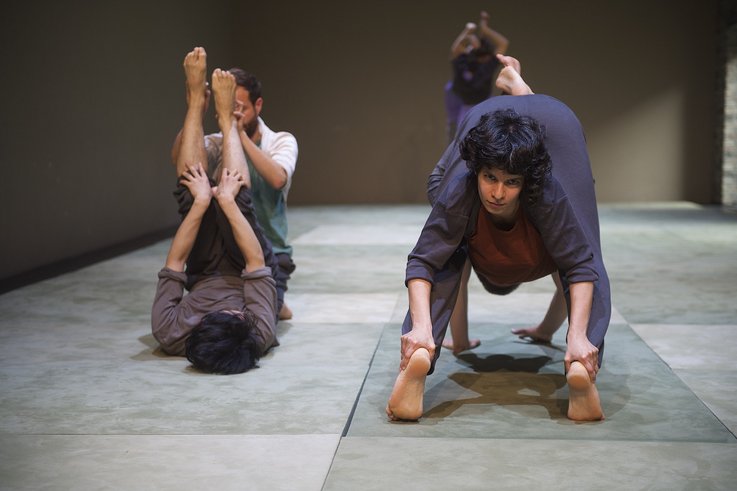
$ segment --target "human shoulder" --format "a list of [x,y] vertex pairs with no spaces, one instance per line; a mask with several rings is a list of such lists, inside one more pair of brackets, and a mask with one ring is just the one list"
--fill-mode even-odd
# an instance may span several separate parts
[[292,133],[285,131],[274,131],[266,124],[262,118],[259,118],[260,129],[262,136],[262,147],[270,147],[274,145],[292,145],[297,146],[297,140]]

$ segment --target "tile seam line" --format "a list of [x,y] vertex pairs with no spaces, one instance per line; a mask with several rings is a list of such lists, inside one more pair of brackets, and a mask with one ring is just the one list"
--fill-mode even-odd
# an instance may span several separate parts
[[346,437],[352,422],[352,420],[362,393],[369,373],[372,366],[383,336],[383,332],[377,341],[373,352],[368,364],[367,363],[366,371],[350,412],[343,430],[341,434],[337,445],[331,459],[330,465],[324,479],[321,489],[324,489],[328,478],[332,470],[334,462],[341,445],[342,440]]

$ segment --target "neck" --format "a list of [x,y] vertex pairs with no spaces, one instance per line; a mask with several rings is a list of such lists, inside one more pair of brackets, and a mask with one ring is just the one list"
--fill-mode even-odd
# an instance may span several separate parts
[[501,215],[490,215],[491,220],[493,224],[496,228],[501,230],[508,231],[512,229],[517,221],[517,217],[519,209],[519,204],[518,202],[512,210],[511,210],[509,214]]

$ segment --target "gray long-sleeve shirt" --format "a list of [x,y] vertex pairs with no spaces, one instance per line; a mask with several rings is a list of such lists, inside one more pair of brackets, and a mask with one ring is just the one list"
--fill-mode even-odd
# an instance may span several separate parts
[[205,315],[211,312],[223,310],[251,311],[257,320],[254,330],[261,355],[278,344],[276,333],[276,286],[269,268],[261,268],[251,272],[243,272],[241,276],[216,275],[204,277],[196,283],[188,294],[184,296],[184,286],[186,282],[186,274],[165,267],[158,274],[159,280],[151,313],[152,332],[164,352],[173,355],[185,355],[185,340]]

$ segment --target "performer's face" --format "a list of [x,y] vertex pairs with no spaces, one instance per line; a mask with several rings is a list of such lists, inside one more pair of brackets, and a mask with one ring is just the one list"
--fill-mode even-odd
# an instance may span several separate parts
[[523,188],[524,181],[524,177],[520,175],[509,174],[502,169],[485,167],[480,170],[477,177],[478,181],[478,190],[480,199],[483,206],[489,213],[505,220],[513,220],[518,209],[520,194]]
[[242,118],[242,126],[249,137],[252,137],[255,133],[258,127],[258,118],[261,110],[263,99],[258,98],[255,103],[251,103],[249,91],[241,86],[237,86],[235,95],[236,101],[235,114],[240,123]]

